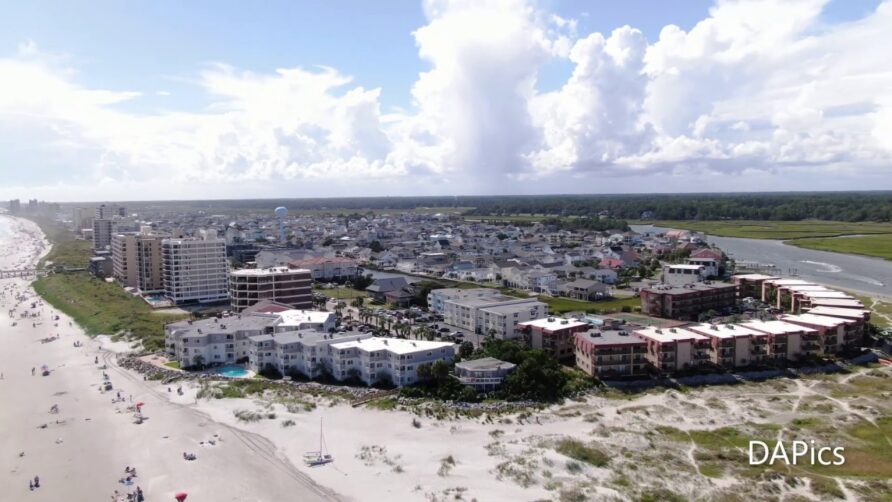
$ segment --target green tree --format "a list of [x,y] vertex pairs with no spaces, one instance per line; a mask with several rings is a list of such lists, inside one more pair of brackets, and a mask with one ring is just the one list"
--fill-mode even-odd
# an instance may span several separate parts
[[429,380],[432,376],[432,369],[431,364],[427,363],[423,363],[418,366],[416,372],[417,370],[417,375],[420,380]]
[[333,244],[333,240],[331,237],[327,237],[322,243],[323,248],[324,247],[328,247],[332,245]]
[[441,382],[449,378],[449,376],[451,373],[451,369],[449,364],[442,360],[436,360],[431,366],[431,374],[433,378],[439,382]]
[[458,353],[461,358],[465,359],[471,356],[474,351],[474,347],[472,342],[468,341],[465,341],[460,344]]
[[378,240],[374,240],[370,243],[369,248],[370,248],[372,252],[374,252],[378,253],[384,251],[384,248],[382,244]]
[[525,399],[545,401],[555,401],[561,397],[568,378],[555,358],[540,350],[531,350],[526,353],[523,360],[512,373],[505,378],[503,389],[508,396],[515,399]]

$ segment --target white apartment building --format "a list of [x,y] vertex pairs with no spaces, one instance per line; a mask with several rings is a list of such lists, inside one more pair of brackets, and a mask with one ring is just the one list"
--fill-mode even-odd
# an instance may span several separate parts
[[446,323],[477,334],[493,334],[494,338],[504,339],[515,338],[519,336],[515,328],[516,323],[547,317],[547,304],[539,301],[535,298],[520,298],[508,296],[492,288],[481,288],[464,290],[453,288],[430,291],[428,298],[429,308],[443,316]]
[[662,267],[661,281],[666,284],[675,285],[679,286],[699,282],[703,282],[707,275],[706,267],[702,265],[690,264],[673,264]]
[[355,261],[347,258],[339,257],[316,257],[312,258],[299,259],[289,262],[290,267],[298,269],[306,269],[310,271],[313,279],[319,281],[338,279],[351,279],[356,277],[359,269]]
[[270,364],[284,375],[296,370],[310,379],[322,376],[324,372],[332,373],[333,364],[331,344],[349,342],[372,337],[370,333],[347,334],[337,333],[328,333],[311,330],[302,330],[252,336],[248,339],[248,369],[259,372]]
[[288,305],[297,309],[306,309],[312,307],[312,282],[311,271],[304,269],[293,269],[286,267],[274,267],[266,269],[247,269],[233,270],[229,277],[229,287],[231,304],[234,311],[239,312],[263,300],[269,300]]
[[246,361],[248,357],[250,348],[248,338],[273,331],[273,324],[279,317],[268,315],[253,315],[243,316],[239,315],[193,321],[185,320],[165,325],[165,345],[168,356],[185,367],[201,364],[222,364]]
[[225,240],[207,236],[203,238],[186,238],[166,239],[162,240],[162,254],[164,289],[166,296],[176,304],[195,302],[212,302],[225,300],[229,297],[228,288],[228,266],[225,250]]
[[455,345],[448,342],[438,342],[376,337],[331,344],[332,372],[335,377],[342,380],[348,378],[353,374],[366,384],[371,385],[379,381],[390,381],[398,387],[419,382],[418,367],[423,364],[432,364],[438,360],[451,363],[455,354]]
[[502,293],[496,289],[492,288],[476,288],[470,289],[448,288],[430,290],[427,298],[429,310],[442,315],[445,311],[445,302],[450,300],[476,298],[489,298],[502,295]]

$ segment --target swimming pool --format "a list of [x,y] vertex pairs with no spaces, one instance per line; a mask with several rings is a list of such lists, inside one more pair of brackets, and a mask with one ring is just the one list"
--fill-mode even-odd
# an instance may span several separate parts
[[242,378],[246,377],[250,375],[249,371],[243,367],[238,365],[227,365],[220,367],[213,370],[214,373],[223,376],[233,378]]

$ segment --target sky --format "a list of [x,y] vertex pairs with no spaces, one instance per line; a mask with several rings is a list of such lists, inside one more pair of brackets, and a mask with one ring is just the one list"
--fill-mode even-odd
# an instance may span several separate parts
[[196,199],[292,197],[764,191],[892,189],[892,0],[687,0],[676,2],[583,0],[269,1],[142,1],[84,0],[16,2],[1,0],[0,9],[0,199],[27,198],[60,201]]

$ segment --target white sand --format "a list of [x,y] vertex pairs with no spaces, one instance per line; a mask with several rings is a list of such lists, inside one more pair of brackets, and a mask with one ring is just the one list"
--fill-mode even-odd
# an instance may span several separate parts
[[[126,465],[138,468],[137,482],[149,501],[172,501],[174,492],[188,491],[190,501],[231,501],[336,500],[331,491],[319,487],[288,462],[279,458],[270,443],[259,437],[218,424],[196,410],[169,402],[167,392],[159,393],[137,376],[112,366],[107,370],[116,390],[102,394],[98,389],[102,374],[93,358],[113,362],[113,353],[103,351],[63,314],[55,327],[53,308],[42,304],[32,311],[30,303],[39,300],[24,280],[0,279],[0,390],[0,500],[90,501],[110,500],[114,489],[124,493],[128,488],[118,482]],[[33,222],[2,217],[1,225],[12,228],[15,235],[0,242],[0,269],[18,268],[33,263],[47,248]],[[127,408],[131,394],[134,402],[144,402],[147,421],[138,426]],[[224,440],[213,447],[201,447],[198,442],[210,439],[217,433]],[[29,493],[28,480],[39,474],[41,487]],[[181,458],[184,451],[195,452],[199,459],[190,463]],[[44,363],[52,369],[50,376],[40,376],[39,369]],[[111,402],[119,390],[127,401],[116,405]],[[33,319],[17,319],[21,312],[40,313]],[[39,340],[59,334],[62,338],[45,344]],[[127,346],[112,342],[108,347],[120,351]],[[49,414],[52,404],[59,404],[59,414]],[[15,328],[7,312],[15,307]],[[14,298],[20,293],[28,297],[23,303]],[[36,376],[31,375],[31,367],[38,367]],[[74,341],[85,344],[75,349]]]

